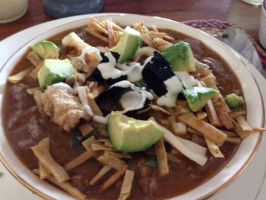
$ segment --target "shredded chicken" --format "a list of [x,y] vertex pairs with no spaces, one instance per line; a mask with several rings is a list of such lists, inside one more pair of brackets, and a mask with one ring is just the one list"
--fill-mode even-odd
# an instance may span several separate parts
[[50,117],[52,121],[60,126],[65,130],[68,131],[77,125],[81,118],[86,119],[84,120],[89,120],[90,118],[84,109],[78,98],[78,97],[73,96],[73,91],[71,87],[63,83],[55,84],[53,86],[49,86],[44,92],[38,91],[34,92],[34,98],[36,102],[37,106],[41,112]]

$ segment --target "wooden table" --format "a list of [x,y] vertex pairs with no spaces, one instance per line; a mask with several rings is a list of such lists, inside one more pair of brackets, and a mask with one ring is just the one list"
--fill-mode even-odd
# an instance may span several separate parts
[[[261,8],[250,5],[245,3],[240,0],[220,0],[216,1],[212,0],[158,0],[154,1],[146,0],[105,0],[105,5],[102,12],[133,13],[138,14],[157,16],[163,17],[178,21],[183,21],[195,19],[217,19],[229,22],[243,28],[256,40],[258,39],[258,31]],[[41,0],[29,0],[29,5],[28,10],[24,16],[18,20],[7,24],[0,24],[0,40],[1,40],[19,31],[38,24],[48,21],[55,19],[44,13]]]

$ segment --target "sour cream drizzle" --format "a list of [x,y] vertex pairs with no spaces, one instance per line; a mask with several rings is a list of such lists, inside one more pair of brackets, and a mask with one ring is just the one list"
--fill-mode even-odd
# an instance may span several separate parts
[[161,106],[164,106],[171,107],[175,106],[176,101],[177,97],[177,95],[181,92],[183,88],[182,89],[182,84],[180,80],[179,80],[177,76],[173,76],[168,79],[164,81],[165,87],[166,85],[167,92],[166,94],[162,96],[157,99],[157,104]]
[[[97,67],[101,74],[104,79],[108,79],[110,78],[115,79],[120,77],[124,75],[127,75],[127,79],[132,82],[136,82],[142,79],[142,74],[143,66],[140,65],[140,63],[134,62],[129,65],[124,64],[122,65],[117,64],[115,59],[111,52],[108,52],[104,54],[108,59],[109,61],[105,63],[100,63]],[[119,67],[121,69],[119,69],[115,67]]]
[[149,92],[145,90],[143,90],[137,87],[133,84],[128,81],[124,80],[126,81],[121,81],[112,85],[110,88],[115,87],[127,88],[131,88],[132,90],[137,92],[141,94],[142,96],[142,98],[139,104],[135,104],[134,106],[130,107],[128,107],[122,111],[121,112],[121,113],[125,113],[130,111],[137,110],[143,108],[146,101],[146,99],[152,100],[153,99],[153,95]]

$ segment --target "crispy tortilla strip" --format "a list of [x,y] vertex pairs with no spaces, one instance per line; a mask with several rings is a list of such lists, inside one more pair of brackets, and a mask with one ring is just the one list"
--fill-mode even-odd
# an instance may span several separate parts
[[227,136],[227,135],[210,124],[198,119],[193,113],[189,113],[179,116],[179,120],[191,127],[198,131],[208,138],[215,142],[215,144],[220,145],[222,145],[225,140]]
[[105,165],[104,167],[103,165],[103,167],[96,175],[90,182],[89,185],[92,185],[90,186],[97,184],[95,183],[99,183],[98,182],[102,177],[103,179],[103,176],[111,170],[111,167]]
[[[53,183],[60,187],[67,192],[72,195],[75,199],[80,200],[85,200],[87,196],[79,191],[77,188],[73,187],[70,183],[66,182],[61,182],[61,183],[57,181],[54,177],[48,177],[47,179]],[[35,169],[31,171],[36,174],[39,175],[40,173],[38,169]]]
[[206,118],[207,117],[207,113],[205,112],[198,112],[197,115],[198,119],[202,120]]
[[88,103],[93,113],[98,116],[103,116],[103,115],[100,109],[94,99],[93,95],[89,93],[88,96]]
[[144,24],[144,22],[139,22],[141,23],[137,23],[133,25],[134,29],[138,31],[143,35],[144,33],[143,28],[142,28]]
[[85,124],[81,124],[78,128],[82,135],[82,136],[86,136],[94,129],[91,125],[90,123],[83,123]]
[[108,32],[109,46],[110,48],[116,45],[115,36],[112,24],[108,21],[106,21],[106,25]]
[[89,149],[88,150],[77,157],[66,164],[64,165],[64,169],[68,171],[82,164],[88,160],[94,157],[95,156],[95,152],[93,150]]
[[69,180],[70,177],[69,176],[63,167],[58,164],[52,157],[49,150],[49,138],[47,137],[40,141],[38,145],[31,147],[32,150],[34,154],[42,164],[46,168],[47,168],[56,179],[59,183]]
[[235,118],[238,124],[239,124],[243,131],[253,131],[252,127],[249,125],[243,116],[239,116]]
[[216,111],[218,115],[218,117],[221,122],[228,130],[233,129],[234,126],[233,125],[231,121],[231,119],[227,111],[227,107],[224,105],[224,101],[223,98],[219,98],[217,101],[213,101],[213,104]]
[[209,121],[213,126],[217,127],[221,127],[223,126],[219,119],[214,107],[212,101],[210,100],[208,100],[206,105],[205,107],[208,117]]
[[126,171],[122,185],[122,186],[119,197],[118,196],[118,200],[125,200],[129,197],[133,183],[134,175],[135,174],[134,171],[128,170],[126,170]]
[[28,68],[24,70],[23,70],[18,73],[14,75],[12,75],[8,77],[8,81],[15,84],[22,80],[31,72],[33,68],[31,67],[29,68]]
[[123,176],[128,168],[128,165],[124,165],[117,171],[108,179],[99,187],[99,191],[102,192],[104,191],[113,185],[117,180]]
[[157,105],[152,104],[148,105],[154,110],[164,113],[169,115],[173,115],[174,114],[161,107]]
[[87,150],[91,149],[91,145],[94,144],[102,144],[96,140],[94,136],[91,136],[91,137],[82,142],[83,147]]
[[130,154],[124,153],[120,153],[108,151],[109,152],[106,151],[105,153],[106,155],[115,156],[120,159],[124,158],[129,159],[133,158],[132,157]]
[[167,154],[165,148],[163,139],[161,138],[158,142],[157,141],[155,145],[154,148],[155,146],[155,151],[157,158],[158,165],[160,176],[165,176],[169,174],[169,170],[168,163]]
[[109,155],[105,153],[104,154],[98,157],[96,157],[97,160],[104,165],[106,165],[116,170],[120,170],[123,166],[124,164],[125,166],[125,162],[122,160],[115,156],[110,155],[109,153]]
[[242,140],[240,139],[242,138],[236,137],[227,137],[225,142],[227,142],[235,144],[240,144]]
[[150,35],[144,34],[141,36],[143,37],[143,41],[149,46],[153,48],[158,49],[158,47],[153,41],[151,37],[148,36]]
[[51,172],[40,162],[38,162],[39,165],[40,179],[42,179],[42,180],[49,177],[51,174]]
[[232,122],[234,126],[234,130],[242,140],[250,135],[251,132],[247,131],[243,131],[239,124],[232,119]]
[[263,132],[266,131],[266,129],[265,128],[257,127],[252,127],[253,131]]
[[92,144],[91,147],[93,151],[116,151],[116,150],[110,147],[105,146],[101,144]]
[[224,156],[217,145],[211,140],[205,136],[204,137],[207,144],[207,146],[209,150],[215,159],[216,158],[224,158]]
[[39,57],[35,51],[31,51],[26,55],[26,59],[28,59],[36,68],[42,61],[40,57]]
[[214,89],[218,92],[211,98],[215,109],[217,113],[219,119],[224,126],[229,130],[229,129],[233,129],[233,124],[231,123],[230,116],[227,114],[231,112],[229,108],[225,102],[222,96],[215,83],[212,75],[209,75],[201,79],[206,85],[206,86]]
[[95,31],[93,28],[88,26],[86,29],[87,32],[92,35],[105,42],[108,43],[108,38],[107,37],[100,34],[96,32]]
[[229,113],[229,116],[234,119],[235,118],[239,116],[245,116],[246,115],[246,111],[235,111],[237,112],[233,112]]

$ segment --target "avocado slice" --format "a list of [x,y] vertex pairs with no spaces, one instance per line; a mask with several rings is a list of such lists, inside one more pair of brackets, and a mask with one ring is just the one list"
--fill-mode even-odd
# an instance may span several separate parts
[[194,57],[191,49],[189,44],[188,43],[183,41],[179,41],[179,42],[172,45],[163,49],[161,53],[171,65],[173,71],[183,71],[192,72],[196,71],[195,65],[194,62]]
[[128,117],[124,115],[119,112],[113,112],[109,115],[107,123],[108,132],[111,142],[115,149],[124,152],[133,152],[142,151],[150,147],[160,139],[164,135],[164,131],[151,120],[139,120],[132,118]]
[[185,89],[182,91],[185,97],[188,102],[190,109],[194,112],[198,111],[199,110],[206,105],[207,102],[217,91],[211,88],[203,87],[190,87],[192,88]]
[[58,82],[65,81],[66,78],[70,76],[75,74],[76,72],[72,65],[68,59],[63,60],[55,59],[45,59],[39,71],[38,72],[38,78],[39,84],[42,89],[46,88],[49,85],[51,85]]
[[237,108],[242,105],[244,104],[244,99],[240,96],[239,96],[234,93],[228,95],[226,95],[225,100],[228,106],[232,109]]
[[30,47],[37,55],[43,59],[49,58],[50,59],[58,59],[59,57],[59,47],[57,45],[50,41],[43,40],[43,41],[38,42],[30,46]]
[[140,45],[142,40],[142,37],[140,33],[134,29],[133,29],[128,26],[128,27],[125,28],[122,34],[122,36],[120,40],[117,45],[112,48],[111,51],[117,52],[120,56],[117,62],[121,64],[125,62],[133,56]]

